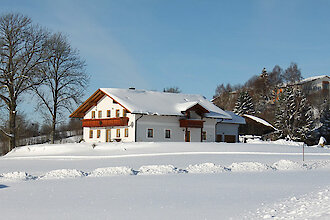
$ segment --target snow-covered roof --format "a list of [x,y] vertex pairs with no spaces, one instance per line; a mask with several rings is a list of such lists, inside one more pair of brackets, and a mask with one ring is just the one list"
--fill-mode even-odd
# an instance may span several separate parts
[[258,117],[246,114],[242,115],[253,120],[266,126],[273,128],[274,130],[278,130],[268,122],[263,119],[262,119]]
[[322,78],[329,78],[330,80],[330,77],[326,75],[319,75],[321,76],[316,76],[310,77],[302,80],[297,84],[301,84],[316,80]]
[[224,111],[232,117],[232,119],[226,119],[222,121],[218,120],[218,122],[229,124],[246,124],[245,119],[242,117],[238,115],[231,111]]
[[115,100],[123,106],[133,114],[165,115],[175,115],[182,116],[183,114],[182,112],[198,104],[204,108],[210,112],[205,114],[205,117],[218,118],[231,119],[230,115],[212,103],[202,96],[193,94],[171,93],[153,91],[130,89],[108,88],[101,88],[100,90]]

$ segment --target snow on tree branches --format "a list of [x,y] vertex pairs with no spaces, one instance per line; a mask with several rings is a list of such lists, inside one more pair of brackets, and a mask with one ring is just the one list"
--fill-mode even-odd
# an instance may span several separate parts
[[299,141],[306,141],[310,134],[312,128],[313,120],[313,113],[311,108],[306,98],[302,92],[298,89],[292,89],[291,87],[287,87],[279,98],[279,100],[277,103],[275,115],[276,118],[275,125],[280,131],[280,137],[287,137],[292,140]]
[[247,91],[242,91],[244,92],[241,92],[236,102],[235,107],[233,111],[235,113],[239,115],[247,114],[252,115],[256,114],[255,113],[255,111],[251,96],[249,94]]

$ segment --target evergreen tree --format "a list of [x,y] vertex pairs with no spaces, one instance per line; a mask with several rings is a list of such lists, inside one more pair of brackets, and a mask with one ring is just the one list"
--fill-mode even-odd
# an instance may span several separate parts
[[311,108],[302,92],[298,89],[294,90],[290,87],[287,87],[280,97],[277,103],[275,115],[276,118],[275,125],[279,130],[280,134],[280,138],[288,137],[292,140],[301,141],[306,141],[311,131],[313,120],[313,113]]
[[309,105],[305,96],[300,90],[297,90],[297,98],[296,102],[297,106],[297,114],[295,120],[295,122],[294,139],[305,141],[310,136],[312,128],[313,120],[313,114],[311,106]]
[[285,90],[280,97],[277,103],[275,117],[276,117],[275,126],[279,129],[280,133],[280,138],[287,137],[288,135],[291,140],[292,138],[292,132],[293,118],[292,116],[294,112],[295,107],[296,108],[294,100],[293,91],[291,88],[286,88]]
[[235,104],[234,113],[238,114],[239,115],[247,114],[254,115],[255,113],[254,107],[251,96],[249,94],[247,91],[242,91],[244,92],[241,92]]
[[323,125],[319,128],[320,136],[321,136],[325,137],[328,143],[330,142],[330,105],[327,101],[323,111],[322,112],[321,116],[320,121],[322,124]]

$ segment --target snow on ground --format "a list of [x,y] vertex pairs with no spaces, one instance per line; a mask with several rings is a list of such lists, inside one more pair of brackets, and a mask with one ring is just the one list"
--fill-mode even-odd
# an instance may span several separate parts
[[123,166],[119,167],[109,167],[97,168],[90,172],[73,169],[62,169],[52,170],[38,176],[18,171],[0,174],[0,178],[3,182],[10,181],[19,181],[47,179],[56,179],[90,177],[102,177],[124,175],[157,175],[174,174],[197,173],[202,174],[226,172],[253,172],[276,171],[295,171],[317,169],[326,168],[330,168],[330,160],[302,162],[296,162],[288,160],[281,160],[276,162],[272,165],[264,164],[257,162],[248,162],[232,163],[230,166],[226,167],[212,163],[206,163],[190,165],[186,168],[179,168],[172,165],[145,165],[136,170],[132,168]]
[[93,171],[89,174],[87,174],[88,176],[95,177],[115,176],[120,175],[133,175],[135,174],[132,168],[121,166],[123,167],[112,167],[98,168]]
[[[261,142],[245,144],[208,143],[109,143],[99,144],[94,148],[89,143],[54,145],[40,145],[19,147],[0,159],[0,211],[3,218],[10,219],[27,218],[44,219],[193,219],[235,219],[284,218],[299,217],[301,213],[310,218],[317,216],[324,219],[328,217],[329,202],[330,172],[330,149],[313,147],[305,147],[305,162],[302,161],[302,146],[298,144]],[[297,201],[291,200],[296,197]]]
[[216,173],[223,172],[227,170],[229,170],[224,167],[219,165],[215,165],[214,163],[203,163],[201,164],[189,165],[186,169],[187,172],[190,173]]
[[297,142],[281,139],[274,141],[263,141],[259,139],[247,139],[246,141],[251,144],[273,144],[291,146],[299,146],[301,147],[305,144],[302,142]]
[[239,163],[234,163],[228,168],[232,171],[245,172],[259,172],[268,170],[272,170],[273,168],[271,166],[267,165],[257,162],[243,162]]
[[263,207],[259,209],[253,213],[252,212],[242,218],[246,219],[286,219],[284,220],[293,219],[322,219],[326,220],[330,219],[330,187],[326,188],[315,192],[313,192],[297,197],[293,196],[293,197],[283,200],[272,205],[268,205]]
[[140,167],[137,173],[140,175],[158,175],[167,174],[180,173],[185,172],[182,170],[177,168],[172,165],[148,165]]
[[59,169],[57,170],[53,170],[49,172],[48,171],[45,175],[38,177],[41,179],[55,179],[72,178],[81,177],[85,176],[84,172],[74,169]]

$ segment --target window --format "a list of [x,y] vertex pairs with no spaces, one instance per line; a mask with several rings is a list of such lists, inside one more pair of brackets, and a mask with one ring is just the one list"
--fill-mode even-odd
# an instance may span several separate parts
[[148,129],[147,132],[147,137],[149,138],[153,138],[153,129]]
[[98,111],[98,118],[102,118],[102,111]]
[[203,131],[202,134],[202,140],[206,140],[206,131]]
[[100,138],[101,132],[101,130],[97,130],[97,138]]
[[120,137],[120,129],[116,129],[116,137]]
[[117,118],[120,117],[120,110],[118,108],[116,111],[116,116]]
[[107,117],[111,117],[111,111],[109,110],[107,110]]
[[92,116],[90,117],[94,119],[95,117],[95,111],[92,111]]
[[125,109],[123,109],[123,117],[126,117],[127,115],[127,110]]
[[89,138],[92,139],[93,137],[93,130],[90,130],[89,134]]
[[170,138],[171,136],[171,131],[169,130],[165,130],[165,138]]
[[128,137],[128,128],[125,128],[125,137]]

